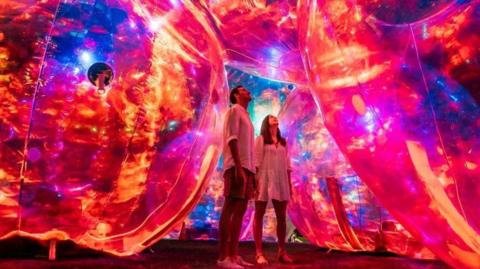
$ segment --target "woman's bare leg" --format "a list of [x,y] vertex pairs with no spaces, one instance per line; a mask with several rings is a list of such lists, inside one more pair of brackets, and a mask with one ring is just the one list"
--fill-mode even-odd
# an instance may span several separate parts
[[272,200],[275,211],[277,223],[277,237],[279,249],[279,253],[281,253],[285,252],[286,229],[286,215],[287,201],[284,201]]

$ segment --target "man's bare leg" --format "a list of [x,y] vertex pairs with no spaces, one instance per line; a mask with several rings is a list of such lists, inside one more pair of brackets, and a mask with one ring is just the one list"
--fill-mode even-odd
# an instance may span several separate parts
[[247,207],[248,201],[245,199],[234,199],[232,202],[234,203],[232,216],[230,230],[230,243],[229,241],[230,248],[228,256],[233,257],[238,256],[238,245],[241,229],[243,222],[243,217],[245,213]]
[[219,260],[223,260],[229,256],[229,252],[230,250],[229,245],[231,230],[232,217],[233,215],[235,202],[231,198],[225,197],[225,200],[220,219],[219,224],[219,241],[220,247],[219,256]]

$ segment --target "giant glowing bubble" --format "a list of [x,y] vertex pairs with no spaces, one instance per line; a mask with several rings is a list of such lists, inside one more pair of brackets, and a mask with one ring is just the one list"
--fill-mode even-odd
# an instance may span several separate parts
[[279,116],[281,127],[288,142],[290,155],[292,159],[292,183],[294,191],[289,209],[289,213],[295,225],[311,242],[323,247],[351,251],[371,251],[386,250],[403,255],[419,258],[433,258],[432,254],[416,240],[378,204],[373,194],[359,178],[344,157],[323,123],[322,115],[318,110],[311,93],[304,89],[298,89],[289,95]]
[[[220,117],[227,99],[220,45],[206,20],[206,15],[188,1],[157,2],[120,0],[80,1],[3,1],[1,10],[0,45],[0,104],[0,181],[0,238],[18,235],[44,240],[53,239],[70,239],[79,244],[119,255],[127,255],[138,252],[156,241],[184,218],[200,197],[206,179],[217,163],[219,149]],[[103,62],[113,68],[113,80],[104,93],[88,81],[87,69],[96,62]]]
[[299,16],[307,18],[299,23],[299,39],[315,95],[321,105],[327,127],[350,162],[352,167],[376,195],[380,201],[407,230],[447,263],[458,268],[480,268],[480,216],[477,204],[480,191],[480,158],[480,113],[478,95],[480,88],[480,54],[478,48],[480,20],[480,1],[346,1],[300,0]]
[[212,20],[217,26],[226,50],[226,61],[229,65],[246,72],[277,80],[299,84],[306,84],[307,82],[300,54],[298,49],[297,30],[296,1],[286,0],[271,1],[267,0],[249,1],[211,0],[207,1]]

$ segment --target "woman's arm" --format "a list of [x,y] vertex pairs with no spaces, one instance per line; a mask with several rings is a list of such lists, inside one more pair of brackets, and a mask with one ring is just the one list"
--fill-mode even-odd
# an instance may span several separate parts
[[257,173],[262,164],[264,156],[264,144],[263,137],[264,136],[260,135],[257,138],[256,137],[254,149],[255,147],[255,164]]
[[293,191],[292,187],[291,176],[292,169],[291,164],[291,160],[289,152],[287,146],[285,146],[286,155],[287,169],[288,181],[290,192],[290,196],[292,195],[292,191]]

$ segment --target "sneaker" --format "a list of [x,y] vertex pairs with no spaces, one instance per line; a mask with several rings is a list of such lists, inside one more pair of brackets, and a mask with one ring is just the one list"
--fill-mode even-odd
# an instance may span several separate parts
[[222,268],[239,269],[244,269],[244,267],[240,265],[233,261],[230,257],[227,257],[223,260],[217,260],[217,266]]
[[238,264],[242,266],[254,266],[254,264],[247,262],[240,256],[236,256],[234,259],[234,261]]

